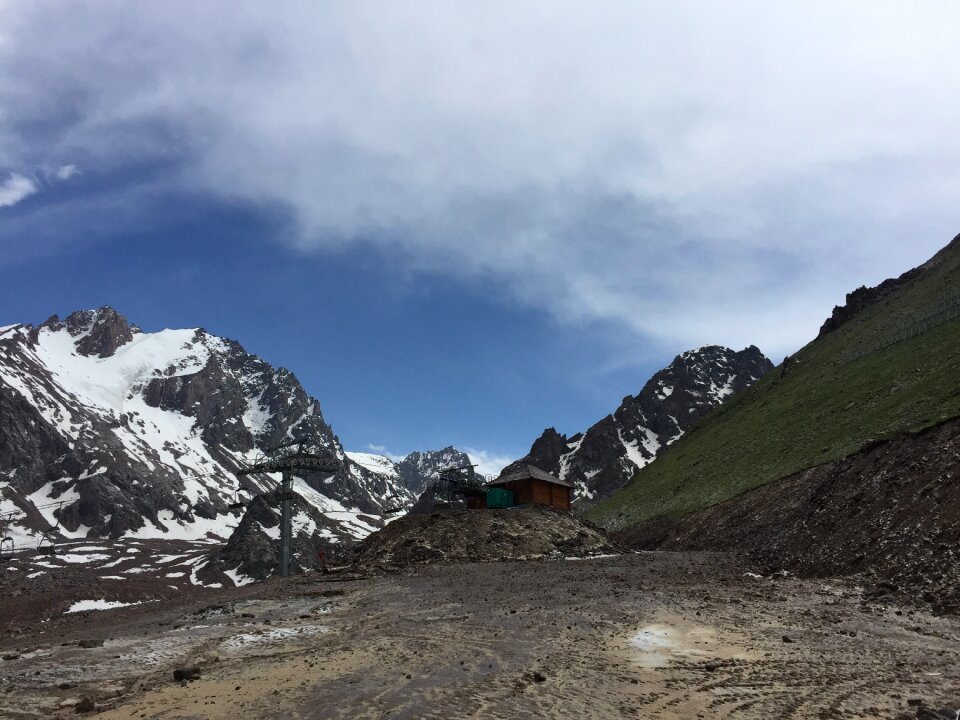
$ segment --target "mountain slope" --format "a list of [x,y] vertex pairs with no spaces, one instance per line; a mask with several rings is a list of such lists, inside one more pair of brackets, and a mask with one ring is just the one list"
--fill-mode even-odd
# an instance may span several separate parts
[[960,292],[960,236],[924,265],[874,290],[861,289],[848,296],[849,307],[836,309],[819,337],[800,350],[780,368],[718,408],[663,454],[656,463],[640,470],[623,490],[591,510],[589,517],[610,527],[625,527],[659,516],[675,517],[713,505],[758,486],[793,474],[801,470],[845,457],[871,443],[925,427],[960,414],[960,321],[957,310]]
[[16,512],[14,538],[24,542],[53,527],[64,537],[128,536],[227,539],[236,523],[238,512],[228,506],[237,499],[239,487],[254,495],[276,485],[268,476],[248,476],[238,483],[234,471],[254,460],[260,453],[287,440],[308,437],[341,467],[330,476],[305,478],[312,487],[344,514],[377,514],[388,496],[400,494],[412,500],[399,483],[350,462],[320,410],[319,402],[307,395],[293,374],[246,352],[239,344],[197,329],[145,333],[108,306],[98,310],[74,312],[63,321],[54,316],[40,326],[12,325],[0,330],[0,512]]
[[506,468],[504,473],[521,464],[532,464],[575,484],[575,503],[581,508],[608,496],[625,484],[636,470],[648,464],[692,427],[697,421],[734,394],[751,385],[770,370],[772,364],[754,345],[738,352],[718,346],[707,346],[679,354],[669,366],[658,372],[648,381],[637,395],[625,397],[618,409],[585,431],[568,438],[549,427],[533,445],[529,454]]

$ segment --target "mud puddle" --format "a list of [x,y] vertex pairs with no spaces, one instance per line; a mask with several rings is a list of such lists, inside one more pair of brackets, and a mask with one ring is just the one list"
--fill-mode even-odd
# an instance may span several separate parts
[[660,668],[679,661],[702,660],[744,660],[751,659],[750,654],[744,648],[721,639],[716,628],[712,626],[688,623],[681,618],[672,617],[642,627],[628,640],[632,651],[631,660],[635,665],[648,668]]

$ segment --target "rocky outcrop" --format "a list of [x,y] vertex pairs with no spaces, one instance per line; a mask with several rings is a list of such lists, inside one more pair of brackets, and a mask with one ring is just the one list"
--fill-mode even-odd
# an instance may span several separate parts
[[524,464],[531,464],[575,484],[575,504],[582,509],[610,495],[625,484],[637,470],[650,462],[698,421],[728,397],[744,389],[767,373],[773,365],[754,345],[738,352],[718,346],[706,346],[677,356],[670,365],[654,375],[637,395],[625,397],[615,412],[602,419],[587,430],[567,438],[550,427],[534,443],[529,454],[504,469],[503,475]]
[[960,252],[960,235],[956,235],[951,242],[932,257],[929,261],[902,274],[898,277],[885,280],[875,287],[862,286],[847,294],[844,305],[834,307],[831,316],[824,321],[818,334],[818,338],[834,331],[869,306],[880,301],[937,265]]
[[826,319],[822,325],[818,334],[818,338],[823,336],[835,330],[870,305],[880,300],[924,272],[923,267],[918,267],[906,272],[897,278],[888,279],[874,287],[862,286],[847,294],[845,300],[845,304],[841,306],[835,306],[830,317]]

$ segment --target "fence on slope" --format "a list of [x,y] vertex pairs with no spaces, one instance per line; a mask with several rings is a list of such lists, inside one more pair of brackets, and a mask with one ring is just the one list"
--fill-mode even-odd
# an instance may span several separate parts
[[905,316],[893,325],[886,331],[878,335],[866,344],[842,356],[845,361],[854,361],[916,336],[956,318],[960,317],[960,289],[944,297],[936,304],[919,313],[912,313]]

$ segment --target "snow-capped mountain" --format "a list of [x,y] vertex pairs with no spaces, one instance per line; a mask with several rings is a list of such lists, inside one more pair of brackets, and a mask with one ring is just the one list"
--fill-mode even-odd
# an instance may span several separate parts
[[399,482],[415,496],[419,496],[431,482],[439,477],[441,471],[448,468],[460,468],[472,465],[468,454],[451,446],[438,450],[416,451],[399,460],[395,461],[382,455],[347,451],[347,455],[353,463],[362,467],[371,473],[378,474],[394,482]]
[[635,471],[655,459],[662,450],[680,437],[697,421],[733,394],[747,387],[767,373],[774,366],[754,345],[738,352],[719,346],[707,346],[679,354],[669,366],[656,373],[636,396],[626,396],[618,409],[583,432],[567,437],[549,427],[534,443],[529,454],[502,471],[507,473],[518,464],[533,464],[575,484],[575,504],[585,507],[607,497],[626,483]]
[[446,468],[470,466],[471,461],[467,454],[451,446],[435,451],[414,451],[397,464],[397,471],[403,485],[414,494],[418,496],[424,491],[430,482],[438,478],[441,470]]
[[351,461],[322,415],[318,401],[308,396],[293,374],[246,352],[238,343],[195,329],[145,333],[108,306],[95,311],[77,311],[62,321],[55,315],[38,327],[22,324],[0,328],[0,512],[14,512],[13,538],[28,542],[50,527],[66,537],[163,537],[193,539],[230,537],[242,514],[230,504],[274,488],[277,481],[266,475],[237,478],[234,471],[254,461],[263,452],[291,439],[308,439],[341,467],[333,474],[296,479],[298,493],[316,512],[311,520],[317,533],[333,539],[362,537],[381,523],[381,509],[414,499],[398,480]]

